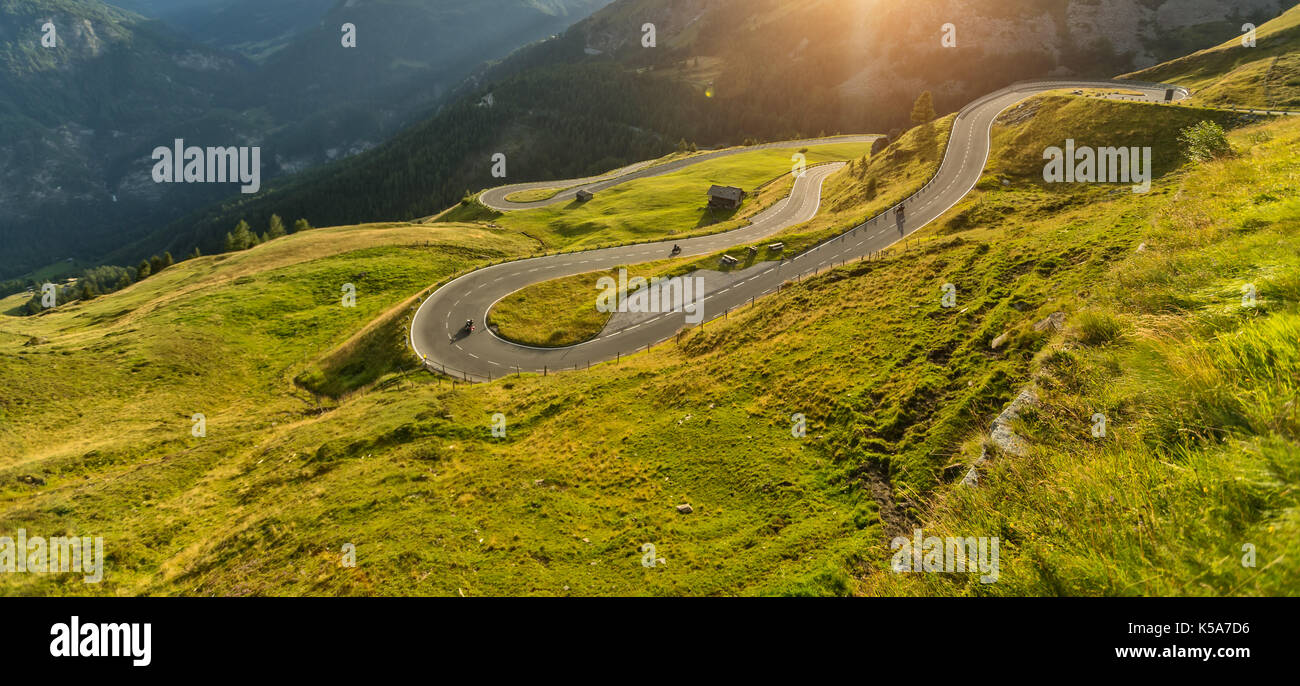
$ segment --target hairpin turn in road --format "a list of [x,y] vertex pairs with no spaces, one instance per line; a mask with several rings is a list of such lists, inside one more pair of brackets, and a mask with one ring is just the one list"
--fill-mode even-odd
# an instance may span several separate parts
[[[485,328],[488,310],[499,300],[529,285],[567,276],[667,258],[675,244],[681,247],[680,256],[704,255],[763,239],[814,217],[819,209],[823,180],[845,165],[841,162],[807,168],[786,198],[755,216],[750,225],[720,234],[522,259],[484,267],[443,285],[420,304],[412,320],[409,343],[428,369],[470,381],[486,381],[513,373],[573,370],[636,352],[670,338],[687,325],[685,312],[660,313],[616,329],[609,325],[597,337],[577,345],[555,348],[537,348],[506,341]],[[989,155],[991,126],[1001,112],[1027,98],[1050,90],[1112,88],[1142,95],[1125,98],[1149,101],[1184,100],[1190,93],[1179,86],[1121,81],[1037,81],[1016,84],[973,101],[960,111],[954,123],[939,170],[925,186],[899,204],[904,213],[891,209],[790,259],[760,263],[713,281],[704,296],[706,320],[775,290],[785,281],[886,249],[935,220],[965,197],[979,180]],[[663,164],[639,163],[601,176],[578,180],[509,185],[482,192],[479,200],[491,208],[503,211],[537,208],[572,200],[580,188],[595,192],[635,179],[664,174],[717,157],[763,148],[789,148],[828,142],[869,141],[877,136],[854,136],[808,141],[794,141],[713,152]],[[520,203],[506,199],[518,191],[558,187],[565,190],[546,200]],[[474,320],[482,330],[467,335],[463,328],[466,320]]]

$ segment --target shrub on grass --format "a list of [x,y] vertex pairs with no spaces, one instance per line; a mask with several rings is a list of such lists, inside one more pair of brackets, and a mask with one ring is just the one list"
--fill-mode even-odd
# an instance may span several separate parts
[[1114,316],[1104,312],[1090,310],[1079,313],[1077,318],[1078,336],[1081,343],[1088,346],[1099,346],[1108,344],[1118,340],[1121,334],[1121,326]]
[[1210,121],[1202,121],[1197,124],[1182,130],[1178,139],[1185,147],[1184,154],[1194,162],[1204,162],[1231,156],[1233,150],[1227,139],[1224,129],[1217,123]]

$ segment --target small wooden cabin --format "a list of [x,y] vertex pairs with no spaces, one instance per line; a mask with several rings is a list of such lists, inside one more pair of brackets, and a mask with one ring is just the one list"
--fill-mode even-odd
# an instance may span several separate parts
[[712,185],[708,192],[709,201],[708,203],[709,207],[724,209],[735,209],[740,206],[744,196],[744,191],[737,187]]

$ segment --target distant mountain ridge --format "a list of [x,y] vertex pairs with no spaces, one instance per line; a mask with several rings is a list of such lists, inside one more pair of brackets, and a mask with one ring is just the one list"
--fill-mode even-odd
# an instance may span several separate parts
[[[284,181],[254,198],[237,198],[159,230],[147,246],[220,248],[219,238],[242,218],[263,227],[272,213],[308,217],[315,226],[381,220],[408,220],[437,213],[459,200],[466,191],[502,183],[489,175],[491,155],[500,152],[510,158],[509,182],[578,177],[670,152],[682,138],[710,146],[837,132],[884,132],[909,126],[910,107],[920,91],[933,91],[936,109],[947,111],[1016,80],[1050,76],[1109,77],[1239,36],[1243,21],[1265,22],[1283,10],[1282,0],[918,0],[906,3],[852,0],[619,0],[557,36],[482,68],[457,89],[455,101],[376,151]],[[956,48],[941,47],[944,24],[955,28]],[[645,48],[643,27],[654,25],[655,47]],[[477,107],[490,92],[494,106]]]
[[160,20],[184,30],[188,35],[209,46],[232,50],[254,59],[262,58],[283,48],[295,37],[319,23],[338,0],[185,0],[108,0],[112,4]]
[[[66,257],[87,264],[101,263],[187,212],[238,192],[233,187],[189,184],[163,187],[151,181],[149,151],[178,137],[199,145],[256,145],[265,148],[263,178],[300,171],[374,147],[435,106],[450,89],[483,62],[556,32],[609,0],[329,0],[206,0],[175,4],[143,0],[121,0],[123,4],[164,17],[156,20],[95,0],[6,0],[0,3],[0,238],[7,246],[0,258],[0,278],[20,275]],[[41,47],[42,25],[53,22],[59,42],[55,48]],[[341,46],[341,25],[357,26],[357,48]],[[178,17],[191,17],[189,29],[171,24]]]

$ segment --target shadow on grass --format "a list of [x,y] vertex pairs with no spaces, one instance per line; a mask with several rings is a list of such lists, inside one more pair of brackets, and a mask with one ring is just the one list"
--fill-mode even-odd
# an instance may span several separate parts
[[700,228],[727,221],[730,219],[739,211],[739,207],[732,209],[722,209],[710,207],[705,207],[694,228]]

